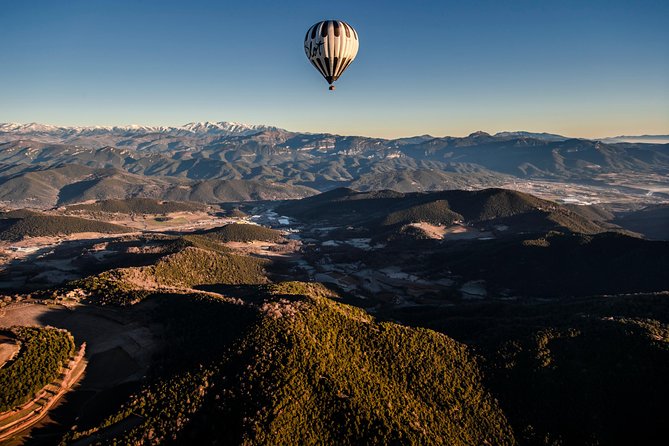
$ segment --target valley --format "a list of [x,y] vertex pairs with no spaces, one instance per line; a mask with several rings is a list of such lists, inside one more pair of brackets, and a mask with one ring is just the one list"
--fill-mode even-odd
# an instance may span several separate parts
[[[591,141],[544,134],[477,132],[466,137],[422,137],[393,140],[291,132],[271,127],[206,123],[174,128],[71,128],[0,125],[0,360],[0,379],[27,375],[21,371],[48,362],[41,382],[14,388],[3,419],[36,410],[34,417],[1,440],[7,445],[90,444],[313,444],[516,444],[525,445],[654,443],[665,436],[667,385],[663,378],[669,370],[669,235],[668,154],[666,144]],[[19,338],[27,328],[48,339],[55,326],[74,346],[46,349],[57,356],[38,354]],[[81,378],[57,391],[74,352],[82,352]],[[625,429],[627,420],[639,429]]]
[[[616,428],[615,418],[644,401],[646,409],[634,415],[648,441],[663,435],[660,404],[668,391],[656,369],[667,367],[668,240],[649,240],[619,225],[614,212],[590,205],[561,204],[507,189],[405,193],[389,191],[360,192],[343,188],[299,200],[230,203],[217,205],[139,200],[100,201],[41,211],[12,211],[3,218],[30,219],[23,234],[11,229],[13,239],[3,243],[1,326],[55,326],[71,332],[77,346],[86,345],[84,378],[38,423],[13,435],[6,444],[79,444],[172,439],[184,444],[225,437],[232,442],[280,442],[296,436],[303,439],[333,435],[351,445],[363,438],[386,442],[390,437],[421,444],[463,434],[498,444],[548,444],[542,438],[560,438],[567,442],[632,438]],[[427,383],[425,390],[449,401],[448,410],[424,396],[417,400],[403,390],[409,373],[437,373],[436,365],[470,371],[452,377],[467,380],[467,393],[452,393],[454,382],[441,389]],[[630,386],[614,402],[596,382],[597,376],[613,387],[616,377],[606,372],[612,361],[628,375]],[[539,402],[519,386],[524,381],[549,394],[574,379],[579,372],[583,383],[568,392]],[[575,399],[581,402],[580,417],[607,417],[601,428],[581,424],[559,408]],[[62,216],[81,218],[66,236],[37,223]],[[316,400],[327,399],[329,410],[297,422],[315,402],[295,397],[307,389]],[[100,219],[128,229],[115,234],[91,233],[87,222]],[[341,431],[340,417],[367,419],[355,431]],[[293,380],[285,381],[276,355],[291,363]],[[599,396],[588,402],[578,392],[586,385]],[[353,356],[333,363],[327,357],[346,353]],[[416,363],[385,363],[385,356]],[[186,400],[170,398],[174,391],[190,396]],[[592,348],[609,352],[604,356],[590,356]],[[536,413],[553,413],[550,423]],[[428,419],[443,419],[440,430]],[[656,393],[648,395],[646,382],[651,382]],[[364,430],[368,422],[385,428]],[[359,335],[343,342],[350,329]],[[211,416],[227,422],[210,425]],[[408,405],[414,415],[398,409]],[[277,421],[286,410],[291,416]],[[369,369],[371,375],[352,372]]]

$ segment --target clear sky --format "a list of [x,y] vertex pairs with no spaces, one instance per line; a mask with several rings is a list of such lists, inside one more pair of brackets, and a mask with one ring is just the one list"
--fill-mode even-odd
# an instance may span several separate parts
[[[308,1],[162,1],[90,0],[35,1],[0,0],[0,122],[36,122],[64,125],[105,125],[120,124],[178,125],[194,121],[229,121],[270,124],[293,130],[392,137],[422,134],[464,135],[476,130],[492,132],[507,130],[545,131],[583,137],[669,133],[669,1],[572,0],[546,1]],[[354,26],[360,35],[360,52],[333,92],[304,56],[303,39],[308,26],[322,19],[342,19]]]

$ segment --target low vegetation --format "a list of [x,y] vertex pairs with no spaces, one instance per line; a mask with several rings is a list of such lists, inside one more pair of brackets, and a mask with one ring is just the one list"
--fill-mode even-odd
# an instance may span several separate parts
[[282,240],[282,235],[280,231],[275,230],[261,226],[252,224],[236,223],[232,223],[224,226],[202,232],[202,234],[212,239],[223,242],[245,242],[258,241],[277,242]]
[[[119,268],[106,271],[96,275],[69,282],[67,286],[68,290],[80,290],[87,299],[99,305],[117,305],[121,306],[132,305],[142,300],[151,294],[166,288],[188,289],[201,285],[219,285],[262,284],[268,282],[265,273],[266,260],[251,257],[232,254],[223,251],[209,250],[191,246],[186,241],[184,246],[177,251],[161,258],[153,265],[138,267]],[[179,238],[176,243],[182,244]]]
[[17,209],[13,210],[0,212],[0,219],[20,219],[25,218],[31,216],[39,216],[44,215],[43,213],[27,209]]
[[443,200],[437,200],[429,203],[413,206],[403,210],[393,212],[383,219],[381,225],[402,225],[417,222],[425,222],[437,225],[450,225],[457,221],[464,220],[461,215],[451,210],[447,201]]
[[230,217],[235,218],[243,219],[248,217],[248,214],[243,211],[240,208],[236,207],[226,211],[226,216]]
[[372,232],[385,231],[384,226],[405,224],[422,221],[434,224],[451,224],[456,221],[463,221],[469,225],[491,229],[500,224],[508,226],[509,232],[546,231],[559,228],[573,232],[586,233],[595,233],[604,231],[601,226],[559,204],[516,191],[493,188],[474,191],[451,190],[435,192],[400,193],[391,191],[357,192],[350,189],[339,189],[280,206],[277,211],[304,221],[326,221],[331,224],[348,225],[359,225],[367,228]]
[[[325,298],[301,293],[330,293],[320,285],[292,283],[257,289],[255,298],[233,302],[222,299],[200,297],[164,298],[160,317],[169,317],[168,341],[176,340],[163,369],[172,371],[159,377],[133,397],[123,408],[100,426],[71,434],[70,440],[89,435],[102,444],[132,444],[169,441],[179,444],[338,444],[343,445],[366,444],[515,444],[514,435],[496,402],[483,387],[481,374],[475,358],[465,346],[431,330],[408,328],[393,323],[377,322],[363,311]],[[208,355],[200,356],[196,367],[183,368],[193,360],[188,349],[179,350],[183,343],[207,350]],[[124,432],[108,427],[130,425]]]
[[115,233],[123,233],[132,232],[132,229],[122,226],[101,221],[97,221],[68,216],[59,216],[43,214],[33,215],[28,214],[22,217],[0,220],[0,240],[17,241],[27,237],[33,237],[67,235],[84,232]]
[[[431,256],[429,266],[438,275],[447,268],[468,280],[485,279],[492,293],[508,291],[526,296],[554,297],[660,291],[669,290],[669,276],[664,272],[669,271],[669,241],[650,241],[615,233],[589,235],[566,233],[553,231],[541,236],[529,238],[525,235],[509,237],[481,242],[465,242],[444,246]],[[501,259],[512,259],[515,261],[501,261]]]
[[[121,268],[109,270],[96,275],[86,277],[78,280],[72,281],[67,284],[67,288],[77,293],[79,289],[85,298],[99,305],[112,305],[123,306],[132,305],[147,297],[155,286],[147,283],[141,267],[134,268]],[[144,283],[137,284],[137,277]]]
[[304,296],[319,297],[338,298],[337,293],[329,289],[323,284],[316,282],[285,281],[285,282],[274,283],[266,286],[265,291],[272,296]]
[[76,211],[97,212],[131,214],[163,214],[177,212],[192,211],[202,211],[206,209],[205,205],[199,203],[187,202],[163,201],[147,198],[128,198],[126,199],[116,199],[104,200],[89,204],[82,204],[72,205],[67,207],[68,212]]
[[336,303],[328,299],[310,298],[280,303],[285,307],[278,317],[265,318],[252,337],[259,348],[254,368],[246,374],[249,388],[260,394],[257,399],[262,402],[246,424],[245,440],[252,444],[322,443],[329,444],[501,444],[513,444],[513,436],[502,413],[480,383],[481,376],[474,359],[463,345],[429,330],[407,328],[393,323],[378,323],[361,310]]
[[669,427],[665,421],[669,411],[666,406],[669,384],[665,378],[669,372],[669,295],[663,293],[655,295],[638,294],[625,296],[555,300],[542,302],[520,302],[472,303],[468,305],[441,307],[428,306],[389,310],[384,316],[408,324],[432,328],[474,346],[483,359],[484,382],[497,399],[512,425],[520,443],[529,445],[661,444],[669,433]]
[[169,244],[169,249],[173,252],[177,252],[186,247],[193,247],[222,253],[231,252],[232,250],[223,245],[221,241],[206,235],[198,234],[186,234],[179,237]]
[[170,286],[184,286],[189,287],[198,285],[217,284],[252,284],[265,283],[267,280],[264,273],[265,260],[252,257],[216,252],[203,249],[189,247],[177,253],[164,257],[152,267],[145,268],[146,272],[151,275],[159,285]]
[[37,392],[60,375],[62,368],[73,354],[75,346],[72,336],[65,330],[50,328],[14,327],[12,332],[16,339],[20,343],[21,349],[16,359],[0,370],[0,412],[8,411],[27,402],[34,397]]

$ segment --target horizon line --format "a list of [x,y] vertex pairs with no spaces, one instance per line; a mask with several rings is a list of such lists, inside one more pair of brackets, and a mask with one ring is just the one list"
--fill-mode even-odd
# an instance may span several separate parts
[[184,127],[190,124],[231,124],[252,127],[256,127],[260,126],[274,128],[292,133],[315,134],[324,134],[347,137],[361,137],[377,139],[393,140],[419,137],[444,138],[452,137],[455,138],[464,138],[479,133],[485,133],[491,136],[507,133],[527,133],[532,134],[557,136],[567,139],[583,139],[597,141],[595,140],[610,139],[628,137],[669,137],[669,129],[663,134],[619,134],[612,136],[595,137],[575,136],[571,136],[545,131],[513,130],[505,130],[492,133],[482,130],[476,130],[464,135],[445,134],[440,136],[434,135],[428,133],[394,137],[381,137],[358,134],[344,134],[321,131],[314,131],[290,130],[277,125],[269,124],[254,124],[245,122],[233,121],[218,121],[206,120],[204,121],[191,121],[184,124],[177,125],[161,124],[114,124],[110,125],[98,124],[89,125],[55,124],[49,124],[35,121],[24,123],[12,121],[13,122],[0,122],[0,125],[17,125],[21,126],[40,125],[44,126],[70,129],[75,128],[79,128],[94,129],[99,128],[103,129],[120,128],[141,128],[145,127],[162,128],[171,128],[176,129]]

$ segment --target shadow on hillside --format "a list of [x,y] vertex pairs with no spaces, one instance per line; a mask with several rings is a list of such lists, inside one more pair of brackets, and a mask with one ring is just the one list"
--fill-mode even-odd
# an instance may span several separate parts
[[388,309],[376,315],[379,319],[438,331],[470,347],[480,357],[485,385],[498,400],[523,444],[543,444],[544,438],[558,438],[565,444],[660,444],[669,432],[664,421],[667,415],[666,402],[669,390],[665,377],[669,371],[669,355],[664,343],[667,339],[662,327],[669,321],[669,302],[666,295],[633,295],[631,296],[558,299],[550,301],[506,302],[472,302],[450,307],[415,307]]
[[93,179],[80,181],[62,187],[58,193],[57,202],[57,206],[62,206],[60,205],[66,204],[72,201],[80,200],[85,193],[99,182],[98,177]]
[[[0,290],[5,293],[24,293],[28,291],[35,291],[60,286],[69,281],[100,273],[114,268],[147,266],[154,263],[166,253],[143,252],[137,248],[137,252],[128,252],[129,248],[141,247],[148,242],[142,239],[132,240],[112,240],[103,237],[91,239],[62,241],[56,246],[46,246],[26,255],[25,257],[13,259],[4,265],[3,269],[0,273],[0,281],[4,282]],[[98,256],[93,247],[100,243],[107,243],[107,247],[101,251],[104,255]],[[3,286],[12,282],[16,283],[12,286]]]
[[212,285],[197,285],[193,287],[194,289],[204,291],[217,293],[227,297],[240,299],[246,302],[255,303],[260,302],[267,297],[267,295],[262,288],[257,285],[240,285],[218,284],[214,284]]
[[140,380],[148,368],[150,359],[157,346],[157,328],[151,314],[152,310],[155,306],[153,302],[143,302],[134,307],[123,309],[92,306],[79,307],[73,310],[60,307],[51,307],[39,317],[40,324],[67,329],[73,336],[77,345],[87,343],[86,356],[88,364],[83,377],[73,390],[64,395],[47,417],[35,425],[29,432],[30,436],[24,443],[29,446],[57,444],[70,426],[77,425],[84,428],[96,425],[128,399],[130,395],[139,389]]

